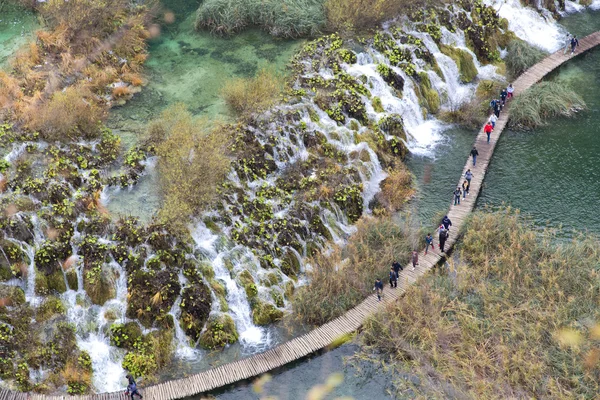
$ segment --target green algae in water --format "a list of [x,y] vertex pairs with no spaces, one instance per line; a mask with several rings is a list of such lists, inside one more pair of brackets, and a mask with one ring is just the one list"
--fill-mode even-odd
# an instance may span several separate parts
[[0,68],[6,68],[11,57],[14,56],[18,49],[24,45],[30,40],[34,38],[33,32],[40,27],[39,26],[37,19],[33,12],[29,11],[18,5],[6,2],[0,2]]
[[[148,122],[156,117],[166,108],[177,103],[184,103],[194,115],[205,117],[211,120],[219,119],[229,121],[234,119],[220,95],[221,88],[229,79],[254,76],[262,67],[274,68],[279,71],[284,71],[286,66],[303,41],[275,39],[263,32],[251,30],[229,38],[216,37],[205,32],[195,32],[193,28],[194,12],[186,18],[172,25],[163,25],[161,36],[150,43],[149,56],[144,73],[150,83],[126,105],[112,110],[108,125],[121,137],[125,150],[137,144]],[[142,177],[137,185],[131,189],[109,190],[110,201],[106,207],[115,215],[134,215],[147,222],[160,206],[157,173],[152,168],[147,176]],[[184,6],[171,3],[164,6],[175,11]]]

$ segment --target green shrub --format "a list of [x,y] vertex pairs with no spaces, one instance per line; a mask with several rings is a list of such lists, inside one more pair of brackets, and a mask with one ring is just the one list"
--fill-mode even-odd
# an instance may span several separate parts
[[559,116],[563,116],[567,117],[572,116],[578,111],[586,108],[585,102],[578,94],[563,83],[551,82],[542,82],[533,86],[515,98],[510,104],[510,122],[512,126],[529,129],[539,126],[545,125],[548,119]]
[[508,52],[505,59],[508,74],[511,79],[516,78],[532,66],[543,59],[548,54],[540,49],[531,45],[523,40],[515,39],[508,44],[507,50]]
[[261,1],[243,0],[207,0],[198,8],[195,25],[197,30],[205,28],[214,33],[228,35],[251,26],[257,26],[269,32],[271,35],[285,37],[315,36],[319,33],[321,28],[326,23],[322,4],[322,0],[265,0]]

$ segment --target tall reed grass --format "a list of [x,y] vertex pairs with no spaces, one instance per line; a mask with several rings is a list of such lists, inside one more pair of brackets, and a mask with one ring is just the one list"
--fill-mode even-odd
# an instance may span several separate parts
[[318,34],[325,23],[325,14],[323,9],[322,0],[205,0],[198,9],[195,23],[196,29],[207,29],[216,34],[228,35],[253,26],[257,26],[275,36],[286,37],[314,36]]
[[409,219],[399,222],[386,218],[362,217],[356,225],[357,232],[352,235],[344,248],[335,248],[332,252],[325,251],[318,253],[307,261],[312,267],[308,274],[309,284],[300,288],[294,298],[293,307],[294,311],[303,322],[316,325],[321,325],[339,316],[362,301],[372,290],[376,278],[381,278],[385,283],[392,263],[397,259],[403,266],[408,260],[412,249],[417,240]]
[[418,398],[457,398],[480,399],[531,398],[557,399],[595,398],[599,392],[600,350],[598,343],[600,336],[600,309],[600,271],[598,267],[600,244],[597,239],[582,235],[568,242],[559,242],[553,232],[537,230],[524,223],[517,212],[508,209],[493,213],[476,212],[468,225],[464,238],[458,247],[461,260],[452,264],[447,274],[427,276],[407,291],[406,296],[366,322],[363,337],[365,345],[389,355],[400,374],[415,374],[420,381],[400,379],[396,381],[397,391],[412,390]]
[[517,77],[527,70],[527,69],[543,59],[548,54],[540,49],[531,45],[523,40],[515,39],[508,44],[507,53],[505,60],[508,76],[512,79]]
[[547,124],[547,119],[559,116],[567,117],[572,116],[579,111],[586,108],[586,103],[580,96],[564,83],[544,81],[535,85],[514,99],[510,104],[510,125],[526,129],[530,129]]

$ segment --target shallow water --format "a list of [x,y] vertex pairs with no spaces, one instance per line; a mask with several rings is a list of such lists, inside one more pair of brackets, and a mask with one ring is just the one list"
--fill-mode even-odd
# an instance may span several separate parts
[[[146,124],[169,106],[179,103],[184,103],[193,114],[211,120],[218,119],[229,121],[234,117],[227,108],[220,94],[225,83],[232,79],[254,76],[261,68],[273,68],[282,73],[292,56],[303,42],[302,40],[283,40],[274,38],[258,30],[249,30],[229,38],[216,37],[206,32],[196,32],[193,27],[197,2],[167,1],[162,3],[166,10],[175,13],[175,23],[162,25],[160,36],[151,42],[149,48],[150,56],[145,66],[145,76],[150,83],[126,105],[112,109],[108,125],[116,133],[122,136],[125,148],[134,145],[144,132]],[[106,204],[109,211],[116,215],[131,215],[139,217],[143,221],[148,221],[158,208],[160,200],[156,189],[158,181],[155,171],[151,170],[133,189],[109,192],[110,201]]]
[[40,27],[36,16],[31,12],[17,5],[6,2],[0,2],[0,68],[5,67],[10,59],[21,46],[34,37],[33,32]]

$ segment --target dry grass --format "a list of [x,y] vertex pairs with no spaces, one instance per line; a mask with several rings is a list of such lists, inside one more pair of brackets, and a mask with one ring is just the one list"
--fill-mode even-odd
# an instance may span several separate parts
[[551,232],[540,233],[521,222],[518,215],[509,209],[494,213],[475,213],[459,248],[461,261],[445,275],[430,275],[408,290],[402,301],[393,304],[365,323],[364,342],[393,357],[398,372],[419,376],[420,385],[412,385],[409,380],[400,379],[395,382],[399,391],[412,390],[417,397],[483,399],[530,398],[560,399],[595,398],[600,391],[597,334],[600,328],[594,321],[599,321],[600,283],[598,267],[600,244],[596,239],[581,236],[568,243],[558,243]]
[[112,96],[115,98],[127,97],[131,95],[132,95],[131,89],[127,86],[118,86],[113,88],[112,92]]
[[307,261],[313,268],[307,273],[310,284],[300,288],[294,298],[293,306],[295,314],[306,324],[321,325],[339,316],[362,301],[371,292],[376,278],[380,278],[386,282],[387,273],[393,261],[397,260],[403,264],[407,262],[411,251],[416,242],[416,237],[408,221],[398,223],[389,218],[362,217],[356,224],[357,232],[351,236],[345,249],[336,248],[330,253],[318,253]]
[[222,95],[229,107],[237,113],[244,116],[267,109],[275,103],[284,87],[284,80],[283,76],[269,69],[261,69],[256,77],[244,79],[235,79],[228,82],[222,90]]
[[187,224],[190,217],[197,214],[211,204],[217,193],[217,187],[225,178],[226,174],[229,170],[230,160],[227,155],[228,151],[229,135],[227,130],[219,126],[211,126],[205,121],[200,121],[194,118],[187,110],[184,105],[180,104],[169,108],[155,121],[149,126],[149,136],[151,141],[157,144],[156,149],[157,154],[160,158],[158,163],[161,187],[164,197],[164,201],[159,217],[165,221],[175,223]]
[[399,163],[395,168],[388,171],[388,176],[381,184],[381,192],[377,194],[377,199],[381,205],[385,207],[388,212],[394,212],[400,210],[407,200],[414,195],[413,181],[413,177],[409,170],[402,164]]
[[94,138],[99,131],[100,122],[104,116],[104,110],[96,104],[95,99],[91,92],[85,86],[71,86],[60,92],[56,92],[47,102],[34,102],[24,110],[23,114],[29,128],[40,132],[47,140],[71,140],[78,137]]

